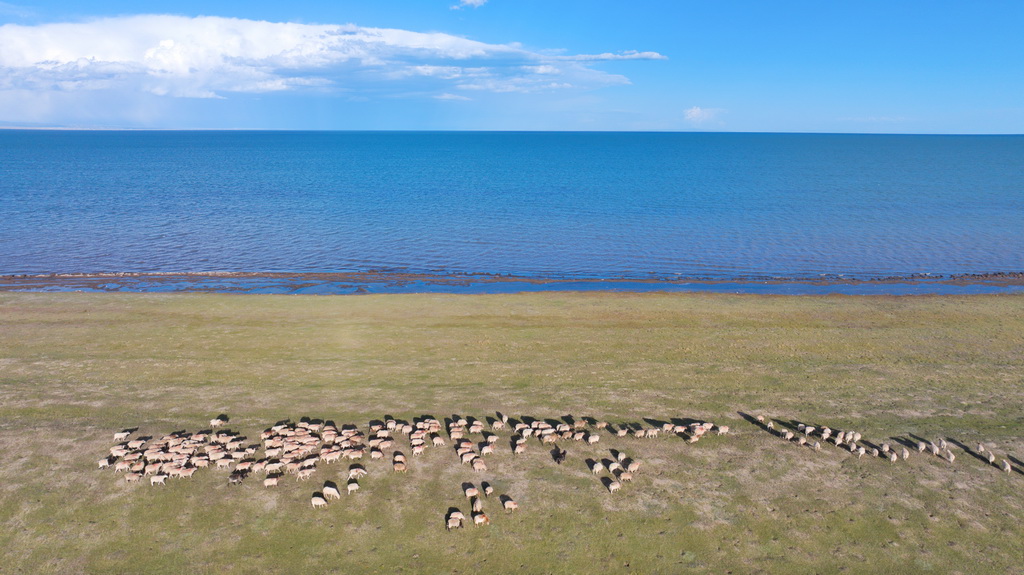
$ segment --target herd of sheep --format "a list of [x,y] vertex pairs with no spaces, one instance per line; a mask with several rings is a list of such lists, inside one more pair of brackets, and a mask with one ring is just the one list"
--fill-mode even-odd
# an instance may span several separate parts
[[[390,461],[391,472],[406,473],[410,462],[405,450],[415,458],[431,448],[450,447],[457,461],[482,474],[488,471],[487,460],[506,447],[499,434],[507,433],[507,453],[514,457],[525,453],[532,441],[550,450],[551,460],[560,465],[569,457],[565,446],[574,441],[594,447],[604,434],[610,437],[657,438],[661,433],[676,435],[693,443],[709,432],[724,436],[730,428],[704,422],[614,425],[588,417],[549,419],[526,417],[511,419],[500,412],[484,420],[455,415],[442,421],[427,415],[407,421],[388,416],[361,427],[352,424],[338,425],[331,421],[303,418],[299,422],[281,421],[261,432],[258,441],[222,428],[229,422],[224,414],[209,421],[210,429],[194,433],[179,431],[159,437],[133,437],[138,429],[127,429],[113,434],[116,443],[98,463],[100,469],[111,467],[117,472],[124,472],[127,483],[139,483],[147,476],[151,485],[165,485],[168,478],[191,478],[198,470],[211,467],[226,470],[228,484],[240,484],[253,475],[261,475],[264,488],[274,488],[287,475],[298,481],[309,480],[316,472],[342,460],[352,462],[339,475],[344,487],[329,479],[309,498],[313,508],[327,508],[331,499],[340,499],[343,491],[350,496],[360,490],[360,481],[369,473],[363,459]],[[640,462],[626,456],[621,450],[610,449],[611,459],[584,459],[587,466],[609,493],[616,493],[640,471]],[[475,525],[489,525],[491,519],[483,510],[483,500],[494,493],[493,483],[483,480],[479,486],[466,482],[461,487],[471,506],[469,518]],[[443,518],[448,530],[460,528],[468,521],[462,510],[452,507]],[[520,506],[510,495],[504,493],[497,498],[506,514],[514,512]]]
[[[132,437],[138,429],[127,429],[114,434],[115,445],[98,463],[100,469],[110,467],[123,474],[127,483],[139,483],[147,476],[151,485],[165,485],[168,478],[188,478],[202,468],[225,469],[229,484],[240,484],[253,475],[261,475],[264,488],[274,488],[287,475],[298,481],[309,480],[316,472],[344,459],[351,463],[337,475],[344,487],[329,479],[309,498],[313,508],[326,508],[331,500],[356,493],[368,471],[363,459],[389,461],[391,472],[406,473],[410,464],[406,451],[415,459],[428,449],[449,448],[458,462],[483,475],[488,469],[487,460],[502,450],[514,457],[525,453],[532,442],[550,450],[551,461],[561,466],[569,457],[567,446],[576,441],[593,447],[602,437],[648,439],[671,435],[693,443],[708,435],[726,435],[730,427],[701,421],[683,421],[612,424],[589,417],[566,416],[556,419],[510,418],[500,413],[483,420],[455,415],[442,421],[432,416],[423,416],[407,421],[388,416],[361,426],[304,418],[297,422],[281,421],[261,432],[258,441],[224,429],[229,419],[224,414],[208,422],[211,429],[194,433],[179,431],[159,437]],[[783,440],[818,451],[829,445],[861,458],[866,454],[893,462],[910,459],[911,450],[930,453],[953,464],[955,455],[946,440],[929,441],[913,436],[893,438],[894,444],[870,442],[853,430],[842,431],[822,425],[742,414],[749,422]],[[618,449],[609,449],[610,459],[577,458],[597,477],[608,493],[614,494],[635,477],[642,465]],[[443,519],[447,530],[461,528],[470,520],[476,525],[489,525],[491,520],[484,510],[483,500],[494,494],[494,484],[485,480],[478,486],[466,481],[461,488],[471,507],[469,520],[458,507],[449,508]],[[1008,473],[1013,466],[980,443],[972,455]],[[508,514],[518,509],[518,503],[506,493],[496,498]],[[957,446],[970,454],[970,449],[958,442]],[[501,436],[507,432],[507,449]]]
[[[823,445],[830,445],[845,450],[859,458],[865,455],[884,458],[892,463],[909,460],[912,449],[920,453],[929,453],[950,463],[954,463],[956,458],[949,441],[942,438],[931,441],[913,436],[897,437],[893,439],[895,445],[885,442],[876,444],[862,438],[861,432],[849,430],[842,431],[825,426],[805,423],[791,420],[782,425],[782,420],[769,419],[762,415],[754,416],[744,415],[748,420],[784,440],[819,451]],[[959,444],[960,448],[1009,474],[1014,468],[1005,457],[997,462],[997,456],[982,443],[978,443],[976,451],[972,452],[966,445]]]

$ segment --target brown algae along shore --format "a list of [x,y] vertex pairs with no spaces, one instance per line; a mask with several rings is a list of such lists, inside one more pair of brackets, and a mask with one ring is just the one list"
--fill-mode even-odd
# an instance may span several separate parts
[[[11,572],[347,572],[587,572],[596,568],[610,572],[1020,572],[1024,443],[1024,296],[806,297],[592,292],[503,295],[395,295],[342,298],[199,294],[0,294],[0,437],[7,462],[0,470],[0,536]],[[357,424],[365,434],[372,419],[462,414],[482,419],[497,412],[548,418],[592,416],[612,423],[701,420],[731,427],[729,434],[692,443],[671,433],[652,439],[602,437],[600,443],[559,443],[569,454],[562,466],[538,443],[513,457],[507,431],[484,476],[457,462],[451,443],[411,460],[407,473],[384,472],[382,461],[365,461],[371,474],[354,495],[313,510],[309,496],[343,468],[320,465],[309,483],[288,476],[273,490],[256,481],[228,485],[229,470],[207,469],[190,479],[168,479],[165,486],[133,485],[95,461],[110,450],[112,432],[132,427],[157,438],[173,431],[200,431],[219,413],[232,414],[228,427],[254,441],[275,420],[308,417]],[[806,423],[843,431],[856,430],[877,447],[906,440],[946,441],[954,462],[917,452],[899,463],[840,450],[829,441],[820,452],[770,432],[739,414],[766,415],[780,433]],[[470,510],[460,485],[490,479],[521,507],[509,516],[484,507],[493,524],[446,532],[443,518],[450,505]],[[613,495],[586,465],[618,448],[643,463],[634,479]],[[1012,465],[1006,474],[977,451],[979,443]]]

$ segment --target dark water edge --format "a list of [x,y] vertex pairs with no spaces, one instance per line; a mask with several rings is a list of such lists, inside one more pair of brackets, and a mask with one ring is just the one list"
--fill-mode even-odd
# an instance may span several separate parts
[[401,294],[429,293],[450,294],[503,294],[537,292],[627,292],[716,293],[777,295],[965,295],[1024,293],[1024,273],[954,276],[914,276],[868,280],[852,280],[835,277],[816,279],[747,278],[727,281],[700,279],[643,280],[631,279],[552,279],[489,275],[437,275],[386,273],[317,273],[295,274],[273,273],[207,273],[153,274],[126,273],[122,274],[62,274],[0,277],[0,292],[185,293],[206,293],[316,295]]

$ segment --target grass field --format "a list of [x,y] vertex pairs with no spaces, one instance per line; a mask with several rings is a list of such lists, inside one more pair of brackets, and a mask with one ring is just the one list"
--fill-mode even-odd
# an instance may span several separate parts
[[[0,303],[0,573],[689,573],[1022,573],[1024,564],[1024,296],[916,297],[810,297],[591,293],[482,296],[414,295],[326,297],[230,295],[4,294]],[[593,416],[614,423],[696,419],[729,425],[733,433],[692,443],[667,435],[647,440],[605,436],[594,446],[568,441],[569,460],[559,467],[536,441],[522,457],[510,455],[506,432],[482,475],[459,464],[451,448],[430,448],[403,476],[390,472],[386,461],[364,461],[370,472],[358,493],[315,511],[308,498],[348,465],[322,465],[307,483],[286,477],[276,490],[263,488],[258,477],[229,487],[225,470],[205,469],[189,480],[169,480],[166,488],[127,484],[114,471],[96,469],[116,430],[137,426],[143,436],[204,429],[215,414],[230,414],[230,428],[254,438],[280,418],[316,417],[365,426],[373,418],[467,415],[482,419],[497,412],[542,418]],[[818,452],[783,441],[739,415],[767,415],[781,429],[798,421],[860,431],[868,442],[950,439],[956,462],[914,453],[906,463],[856,457],[829,445]],[[445,532],[443,518],[449,506],[469,512],[461,482],[487,480],[519,502],[520,511],[507,517],[493,499],[484,504],[493,525]],[[619,448],[643,464],[634,481],[611,495],[583,463]],[[1009,475],[989,465],[973,452],[979,440],[1015,466]]]

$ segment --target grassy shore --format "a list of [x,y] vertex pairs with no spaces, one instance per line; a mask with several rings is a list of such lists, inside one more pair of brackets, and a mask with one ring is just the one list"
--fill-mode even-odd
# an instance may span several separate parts
[[[483,296],[409,295],[334,297],[5,293],[0,302],[0,573],[355,573],[360,572],[715,573],[1007,573],[1024,571],[1024,472],[1002,473],[972,454],[979,440],[1020,469],[1024,458],[1024,296],[918,297],[808,297],[586,293]],[[558,467],[537,442],[518,459],[509,454],[506,432],[484,475],[460,465],[450,447],[431,449],[401,477],[374,460],[360,492],[317,511],[309,506],[309,495],[345,467],[322,465],[309,483],[287,478],[277,490],[265,490],[256,479],[229,488],[225,470],[204,469],[191,480],[170,480],[166,488],[127,484],[112,471],[95,469],[119,429],[138,426],[145,436],[200,429],[219,412],[231,415],[230,427],[252,437],[278,419],[308,416],[361,425],[388,414],[407,419],[423,414],[493,416],[495,411],[537,417],[592,416],[615,423],[696,419],[729,425],[734,433],[689,444],[675,436],[646,440],[607,438],[592,447],[570,441],[567,464]],[[953,464],[922,454],[900,463],[849,455],[829,445],[817,453],[774,436],[741,417],[740,413],[768,415],[782,427],[801,421],[860,431],[871,442],[948,438],[958,459]],[[458,486],[487,479],[520,502],[520,512],[508,517],[490,500],[491,526],[445,533],[442,516],[449,507],[469,508]],[[611,496],[583,459],[608,457],[609,449],[621,449],[644,463],[635,480]]]

